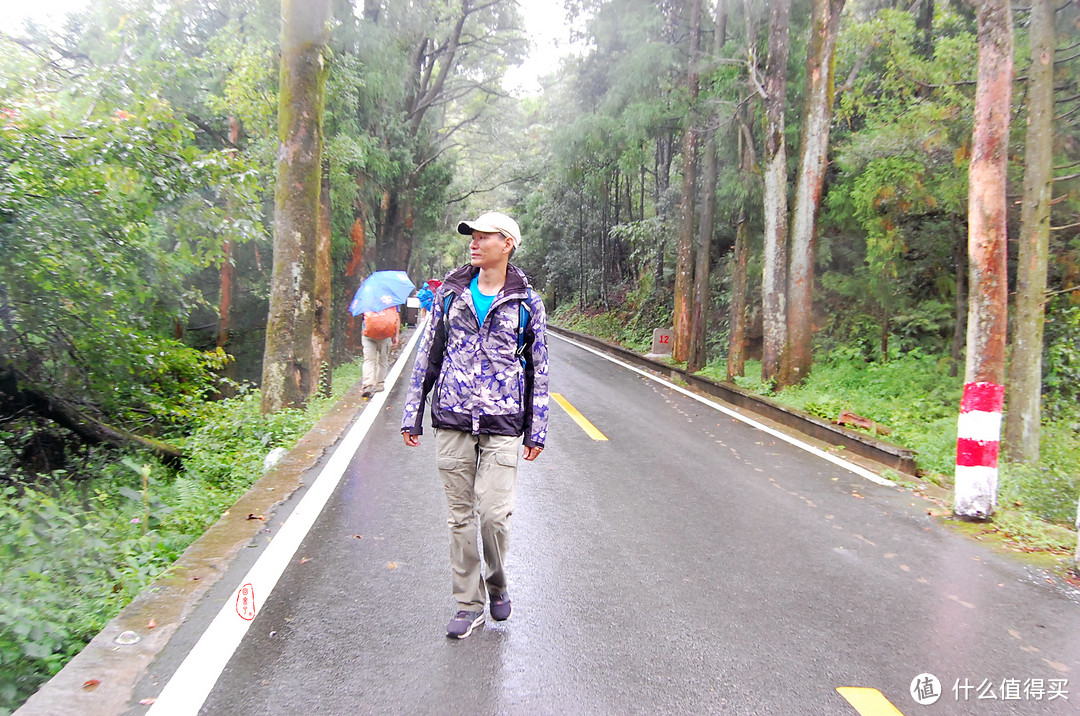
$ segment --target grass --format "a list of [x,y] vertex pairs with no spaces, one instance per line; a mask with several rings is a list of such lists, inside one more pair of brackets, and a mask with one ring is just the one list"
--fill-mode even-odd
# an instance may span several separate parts
[[636,291],[623,294],[613,304],[619,307],[606,312],[595,309],[581,310],[574,301],[563,304],[550,315],[549,321],[557,325],[615,343],[637,352],[647,352],[651,347],[653,330],[658,326],[671,325],[671,308],[660,305],[649,295],[647,286]]
[[954,463],[958,413],[962,389],[962,379],[949,377],[947,362],[931,356],[911,355],[885,363],[866,363],[858,359],[842,358],[822,361],[814,366],[811,375],[803,384],[789,388],[778,394],[760,380],[760,363],[748,362],[746,372],[749,377],[736,379],[736,383],[748,391],[767,396],[780,403],[827,420],[836,420],[841,411],[850,411],[891,429],[891,433],[883,439],[916,451],[920,468],[938,484],[942,484],[944,476],[950,474]]
[[276,447],[290,448],[362,377],[360,360],[334,369],[334,396],[313,399],[305,410],[286,410],[264,417],[260,411],[260,392],[248,389],[228,400],[200,405],[194,420],[195,430],[178,442],[185,451],[184,471],[175,473],[140,455],[120,459],[103,454],[93,477],[76,481],[59,474],[34,486],[7,486],[0,495],[0,715],[10,713],[70,660],[121,609],[159,575],[260,477],[266,453]]

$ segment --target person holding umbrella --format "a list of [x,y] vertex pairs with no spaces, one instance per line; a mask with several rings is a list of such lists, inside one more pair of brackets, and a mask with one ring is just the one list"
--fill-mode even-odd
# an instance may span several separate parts
[[404,302],[414,289],[413,284],[404,271],[378,271],[371,274],[359,287],[349,307],[349,311],[354,317],[363,314],[362,344],[363,348],[362,396],[367,399],[384,389],[384,381],[388,371],[390,348],[398,344],[400,332],[400,319],[397,306]]
[[[434,388],[430,419],[435,430],[437,464],[447,498],[451,539],[452,589],[457,608],[446,629],[447,637],[465,638],[484,621],[485,605],[496,622],[507,619],[512,611],[505,562],[515,495],[519,451],[524,444],[524,460],[534,461],[544,449],[548,416],[548,358],[545,309],[539,296],[532,290],[523,272],[508,262],[522,241],[518,224],[506,214],[490,212],[458,225],[458,232],[470,236],[470,263],[448,274],[434,296],[431,319],[422,338],[410,382],[401,428],[406,447],[418,447],[427,395]],[[477,542],[478,521],[487,573],[484,577]]]
[[400,331],[400,318],[397,306],[392,306],[377,312],[369,311],[364,313],[362,336],[363,355],[362,372],[362,397],[371,398],[375,393],[384,390],[384,383],[389,367],[389,355],[391,348],[398,346]]

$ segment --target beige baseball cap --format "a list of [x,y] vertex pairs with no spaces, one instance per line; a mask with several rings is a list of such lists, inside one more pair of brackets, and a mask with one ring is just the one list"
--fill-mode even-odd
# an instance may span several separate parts
[[500,232],[512,238],[515,248],[519,247],[522,239],[520,229],[516,221],[510,217],[500,212],[488,212],[481,215],[474,221],[461,221],[457,228],[458,232],[465,235],[471,235],[474,231],[489,232]]

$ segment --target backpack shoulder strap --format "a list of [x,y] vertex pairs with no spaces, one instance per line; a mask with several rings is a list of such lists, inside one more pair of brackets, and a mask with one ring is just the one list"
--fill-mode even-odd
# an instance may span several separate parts
[[[519,321],[516,338],[517,338],[517,347],[516,354],[519,358],[523,357],[525,348],[525,332],[531,317],[531,313],[528,304],[528,300],[519,303]],[[531,300],[533,293],[531,287],[527,287],[527,291],[528,299]]]
[[451,304],[456,297],[455,293],[451,291],[447,291],[447,292],[443,299],[443,318],[442,316],[444,332],[448,334],[449,325],[448,320],[448,315]]

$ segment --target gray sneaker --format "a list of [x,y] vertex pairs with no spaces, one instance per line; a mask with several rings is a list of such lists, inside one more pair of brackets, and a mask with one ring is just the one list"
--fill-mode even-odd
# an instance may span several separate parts
[[446,629],[448,637],[463,639],[469,636],[475,628],[484,622],[484,614],[482,611],[478,612],[471,612],[462,610],[457,612],[448,624]]
[[496,621],[503,621],[509,618],[511,611],[511,600],[507,592],[503,594],[491,597],[489,607],[492,618]]

